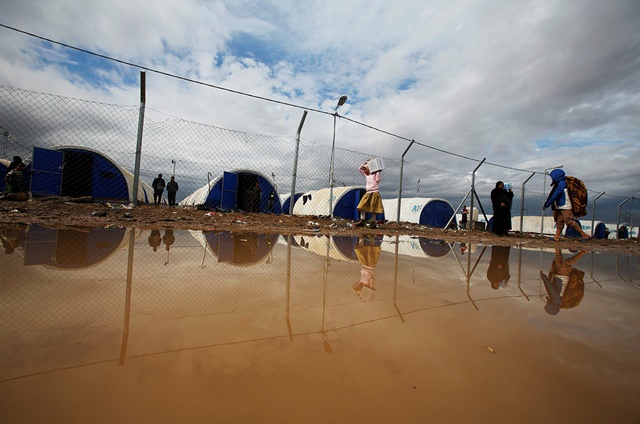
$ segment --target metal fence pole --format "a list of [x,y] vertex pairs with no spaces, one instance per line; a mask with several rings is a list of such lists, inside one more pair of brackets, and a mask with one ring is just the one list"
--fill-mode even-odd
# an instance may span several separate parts
[[634,196],[638,194],[640,194],[640,192],[631,196],[626,199],[621,203],[618,206],[617,217],[616,234],[616,238],[617,238],[619,233],[620,219],[620,208],[629,200],[635,198]]
[[530,177],[525,180],[522,185],[521,194],[521,202],[520,223],[520,233],[524,232],[523,231],[523,226],[524,208],[525,190],[525,186],[528,181],[537,173],[533,172]]
[[399,190],[397,208],[397,221],[395,221],[399,224],[400,223],[401,203],[402,197],[403,177],[404,157],[415,142],[415,140],[412,140],[408,147],[406,148],[401,157],[400,173]]
[[296,145],[294,162],[293,169],[291,191],[289,209],[289,214],[292,215],[295,201],[295,191],[297,175],[297,171],[299,151],[300,137],[301,131],[305,121],[308,111],[304,110],[296,135]]
[[595,231],[594,222],[595,224],[596,206],[596,201],[607,192],[602,192],[601,194],[596,197],[593,201],[592,213],[591,230],[591,236],[594,236]]
[[139,119],[137,137],[137,141],[135,157],[135,165],[133,185],[132,201],[135,208],[138,204],[138,192],[140,172],[140,167],[142,143],[142,139],[144,122],[144,118],[146,99],[146,73],[143,71],[140,72],[140,100]]
[[474,223],[473,225],[474,220],[473,216],[474,206],[474,196],[476,195],[475,186],[475,176],[476,172],[479,168],[486,160],[486,158],[483,158],[481,162],[478,165],[473,171],[472,174],[471,189],[470,210],[470,214],[471,216],[469,221],[471,224],[471,230],[475,230],[476,229]]

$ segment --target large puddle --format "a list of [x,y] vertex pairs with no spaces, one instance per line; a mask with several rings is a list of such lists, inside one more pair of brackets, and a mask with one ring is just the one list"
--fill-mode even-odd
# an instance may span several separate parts
[[294,422],[298,423],[355,422],[638,422],[640,418],[640,265],[638,256],[455,244],[412,237],[327,237],[311,234],[287,237],[271,234],[120,229],[58,230],[35,226],[1,228],[4,253],[0,254],[0,410],[3,422]]

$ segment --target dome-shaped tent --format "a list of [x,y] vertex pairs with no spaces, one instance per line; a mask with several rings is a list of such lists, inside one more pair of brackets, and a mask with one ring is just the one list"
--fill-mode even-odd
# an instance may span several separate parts
[[[134,176],[131,172],[118,165],[112,160],[99,151],[84,147],[72,146],[57,146],[50,149],[34,147],[31,163],[28,168],[31,172],[29,186],[33,196],[46,196],[46,195],[79,197],[90,196],[97,199],[108,200],[132,201]],[[153,189],[148,185],[140,181],[136,200],[148,203],[153,197]]]
[[[291,195],[292,194],[288,193],[280,196],[280,199],[282,207],[282,213],[287,214],[289,213],[290,204],[291,200]],[[293,203],[295,206],[295,202],[304,194],[297,192],[294,197]]]
[[594,238],[599,239],[607,239],[608,237],[606,224],[603,222],[599,222],[595,227],[593,235]]
[[[572,238],[579,238],[581,237],[580,233],[576,230],[570,227],[566,227],[565,233],[565,237]],[[582,226],[581,222],[578,219],[574,219],[574,220],[580,227],[582,230]]]
[[[271,212],[277,214],[282,213],[281,201],[277,189],[266,176],[256,171],[248,170],[235,170],[224,173],[195,191],[179,203],[183,206],[204,206],[210,208],[219,208],[226,211],[241,210],[249,212]],[[256,193],[252,191],[257,182],[260,188],[254,207],[252,196]]]
[[[457,224],[454,210],[449,202],[443,199],[435,198],[403,198],[401,202],[400,220],[438,228],[444,228],[453,216],[451,223],[455,226]],[[383,199],[383,203],[385,211],[385,218],[391,221],[397,221],[397,212],[398,198],[393,199]]]
[[329,198],[331,189],[327,188],[305,192],[295,203],[293,211],[294,215],[305,215],[328,216],[332,213],[334,217],[339,217],[351,220],[355,220],[359,218],[359,214],[357,210],[357,206],[362,196],[365,192],[364,188],[358,187],[337,187],[333,189],[333,211],[329,210],[330,205]]

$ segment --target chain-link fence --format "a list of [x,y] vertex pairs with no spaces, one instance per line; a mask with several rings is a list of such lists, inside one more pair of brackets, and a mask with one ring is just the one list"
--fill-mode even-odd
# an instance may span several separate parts
[[[0,86],[0,123],[4,132],[1,173],[6,173],[12,156],[22,156],[29,164],[26,183],[34,196],[59,195],[123,201],[154,202],[153,182],[161,173],[165,185],[160,201],[167,203],[168,184],[174,175],[179,187],[174,201],[187,205],[248,211],[285,213],[289,211],[291,189],[295,186],[296,196],[316,190],[336,190],[342,187],[364,188],[364,180],[357,170],[358,166],[370,158],[382,155],[378,152],[359,152],[322,145],[297,137],[276,137],[230,130],[174,118],[157,122],[144,115],[141,107],[106,104]],[[386,164],[380,190],[384,199],[401,199],[386,213],[394,220],[405,220],[415,202],[405,202],[409,199],[442,199],[450,204],[449,217],[467,205],[476,208],[472,219],[487,222],[493,213],[489,194],[495,186],[496,167],[502,181],[512,183],[514,194],[511,213],[514,218],[513,229],[536,232],[553,225],[553,218],[540,215],[549,182],[544,173],[505,167],[439,150],[432,150],[432,160],[443,164],[446,170],[409,161],[405,157],[383,158]],[[601,216],[614,217],[607,220],[627,227],[632,237],[639,220],[635,198],[618,198],[622,205],[615,210],[596,209],[596,199],[607,194],[591,192],[590,212],[582,221],[583,229],[592,230]],[[334,192],[326,208],[326,215],[332,215],[338,197]],[[430,147],[417,142],[405,154]],[[370,132],[376,130],[365,126],[357,126],[358,131]],[[348,125],[350,120],[340,120],[340,126]],[[520,220],[520,216],[536,218]],[[137,183],[137,196],[133,195]]]

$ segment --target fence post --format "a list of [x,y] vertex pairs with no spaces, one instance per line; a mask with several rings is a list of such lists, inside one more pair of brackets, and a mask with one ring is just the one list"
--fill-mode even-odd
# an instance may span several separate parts
[[599,195],[593,200],[592,216],[591,227],[591,236],[593,237],[595,233],[595,229],[594,224],[595,220],[596,208],[596,201],[602,196],[606,193],[606,192],[607,191],[603,192]]
[[406,148],[401,157],[400,177],[399,188],[398,200],[397,207],[397,221],[396,221],[399,225],[400,221],[401,201],[402,197],[403,176],[404,158],[407,153],[412,146],[415,142],[415,140],[411,140],[411,142],[407,148]]
[[295,191],[297,175],[297,171],[299,151],[300,137],[301,131],[305,121],[308,111],[304,110],[296,135],[296,145],[294,162],[292,180],[291,191],[289,209],[289,215],[293,215],[293,209],[295,201]]
[[[469,221],[471,224],[472,230],[476,229],[474,223],[473,225],[474,219],[473,220],[474,200],[474,196],[476,195],[475,186],[475,176],[476,172],[479,168],[486,160],[486,158],[483,158],[482,160],[474,170],[473,169],[472,175],[471,188],[470,193],[471,197],[470,202],[470,214],[471,216]],[[488,221],[487,224],[488,226]]]
[[524,232],[523,231],[523,224],[524,208],[525,190],[525,186],[528,181],[537,173],[533,172],[530,177],[525,180],[522,185],[521,194],[521,203],[520,224],[520,233]]
[[135,208],[138,204],[138,192],[140,172],[140,166],[142,142],[143,128],[146,99],[146,73],[142,70],[140,73],[140,101],[139,118],[135,159],[135,165],[133,185],[133,191],[132,195],[133,199],[133,205]]
[[622,202],[618,205],[617,219],[616,232],[616,238],[618,237],[620,222],[620,209],[628,200],[633,199],[636,194],[640,194],[640,192],[639,192],[627,198]]

